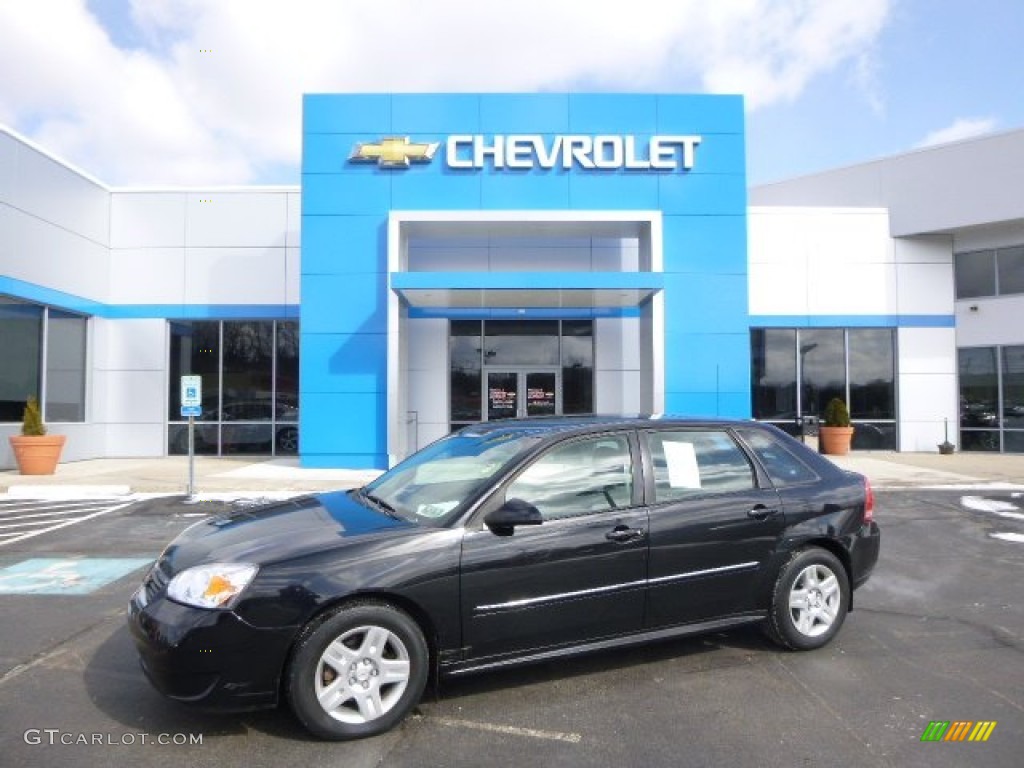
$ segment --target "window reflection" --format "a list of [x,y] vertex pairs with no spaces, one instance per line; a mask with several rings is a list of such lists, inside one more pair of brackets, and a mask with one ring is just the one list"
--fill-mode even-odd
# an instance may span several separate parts
[[849,364],[850,414],[853,419],[895,419],[895,357],[891,329],[850,329],[849,333]]
[[756,329],[751,332],[754,411],[758,419],[793,419],[797,415],[796,392],[797,373],[796,368],[796,331],[788,329]]
[[[196,428],[195,452],[224,455],[242,453],[293,455],[298,452],[299,433],[298,428],[298,323],[294,321],[171,322],[169,401],[169,421],[180,422],[180,375],[201,375],[203,388],[202,426]],[[187,429],[182,425],[171,424],[168,433],[168,451],[173,454],[187,453]]]
[[997,419],[998,385],[995,352],[994,347],[986,348],[965,348],[958,350],[958,361],[960,385],[960,424],[962,428],[990,428],[996,425]]
[[21,422],[23,413],[28,396],[40,396],[40,366],[42,346],[43,307],[0,297],[0,350],[3,350],[4,359],[0,369],[0,422]]
[[1024,245],[1015,247],[999,249],[997,253],[998,269],[998,290],[1000,295],[1024,293]]
[[842,329],[826,329],[824,330],[801,330],[799,338],[799,351],[801,367],[801,405],[803,414],[822,416],[826,405],[833,397],[846,400],[845,381],[845,353]]
[[895,386],[896,374],[895,341],[894,331],[889,328],[865,329],[751,329],[751,361],[753,414],[756,419],[775,421],[780,428],[796,436],[802,431],[796,420],[804,416],[822,417],[825,406],[832,397],[847,400],[855,428],[853,448],[862,449],[895,449],[897,443]]
[[1004,426],[1008,429],[1024,429],[1024,346],[1003,347],[1003,412]]
[[960,299],[990,296],[994,296],[996,292],[995,283],[995,271],[994,250],[981,251],[955,254],[954,258],[956,298]]

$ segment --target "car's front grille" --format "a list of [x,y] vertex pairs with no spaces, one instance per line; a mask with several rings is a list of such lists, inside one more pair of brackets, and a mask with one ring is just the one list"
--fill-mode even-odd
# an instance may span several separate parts
[[167,569],[165,562],[161,559],[156,562],[147,577],[143,585],[144,592],[147,604],[155,598],[161,595],[166,589],[171,577]]

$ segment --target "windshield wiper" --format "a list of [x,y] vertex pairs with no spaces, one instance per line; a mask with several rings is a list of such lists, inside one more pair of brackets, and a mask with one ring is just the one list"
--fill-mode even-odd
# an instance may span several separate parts
[[397,519],[402,519],[393,506],[386,501],[379,497],[360,488],[357,493],[360,497],[371,503],[390,517]]

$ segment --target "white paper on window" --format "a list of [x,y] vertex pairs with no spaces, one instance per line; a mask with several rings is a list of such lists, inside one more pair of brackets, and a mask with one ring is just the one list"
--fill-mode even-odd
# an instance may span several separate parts
[[668,470],[670,487],[677,488],[700,489],[701,485],[699,470],[693,443],[664,441],[663,447]]

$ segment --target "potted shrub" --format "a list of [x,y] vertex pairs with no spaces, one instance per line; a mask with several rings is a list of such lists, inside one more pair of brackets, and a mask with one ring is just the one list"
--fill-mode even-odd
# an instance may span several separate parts
[[849,412],[845,402],[839,398],[833,398],[826,406],[824,413],[824,422],[819,431],[821,453],[833,455],[845,455],[849,453],[854,429],[850,423]]
[[41,475],[54,474],[66,439],[63,435],[53,436],[47,435],[37,398],[29,396],[24,410],[21,436],[10,436],[9,439],[20,473],[24,475]]

